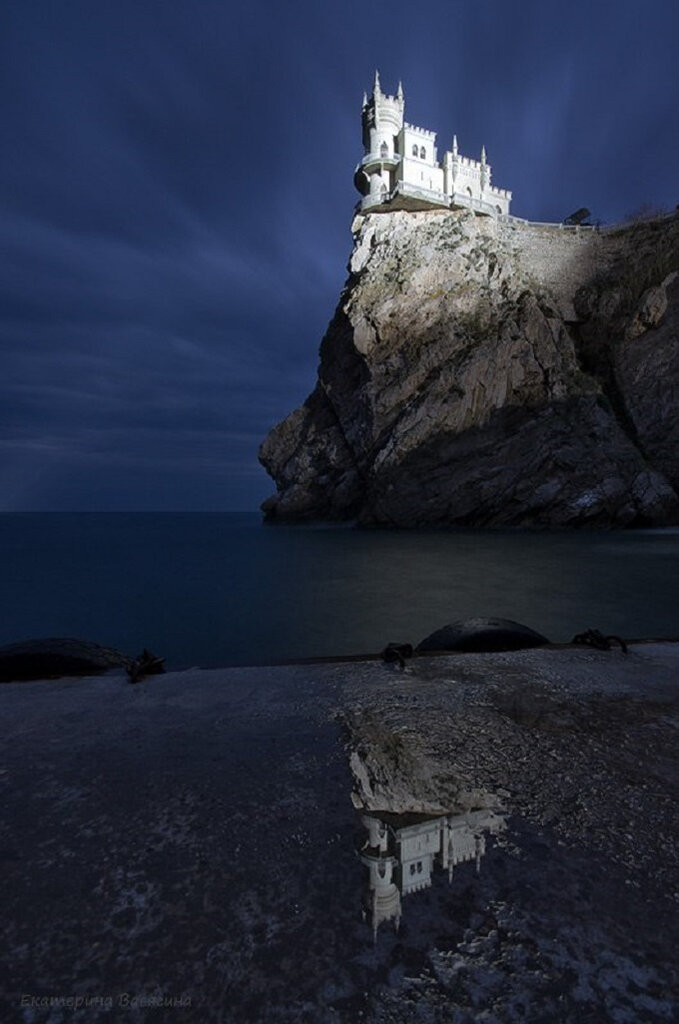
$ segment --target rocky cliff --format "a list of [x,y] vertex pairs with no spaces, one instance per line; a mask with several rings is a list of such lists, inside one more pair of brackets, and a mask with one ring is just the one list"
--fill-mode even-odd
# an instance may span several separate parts
[[322,343],[318,383],[306,402],[272,430],[260,448],[260,459],[279,489],[263,506],[267,519],[287,520],[356,518],[365,523],[558,526],[628,526],[677,522],[679,511],[679,218],[666,218],[603,231],[571,230],[517,223],[502,224],[464,211],[397,212],[356,217],[348,281]]

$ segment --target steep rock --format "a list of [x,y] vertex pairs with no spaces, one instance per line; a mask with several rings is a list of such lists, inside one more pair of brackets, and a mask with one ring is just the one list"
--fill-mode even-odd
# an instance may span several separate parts
[[465,212],[400,212],[357,217],[349,280],[322,343],[318,385],[306,403],[269,434],[261,449],[261,460],[278,485],[278,493],[263,506],[269,519],[357,518],[366,523],[503,525],[628,525],[672,521],[679,509],[676,436],[679,406],[679,364],[676,359],[679,297],[674,269],[679,249],[676,219],[638,226],[608,234],[497,222]]

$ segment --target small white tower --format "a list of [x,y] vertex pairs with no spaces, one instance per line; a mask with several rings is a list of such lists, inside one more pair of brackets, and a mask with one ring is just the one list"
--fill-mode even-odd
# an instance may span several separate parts
[[402,87],[400,83],[395,97],[383,94],[380,83],[379,74],[376,70],[372,96],[368,99],[364,94],[362,117],[364,156],[356,171],[354,180],[357,189],[364,196],[369,195],[376,200],[381,198],[388,199],[392,192],[395,182],[394,173],[400,159],[397,151],[399,134],[403,126],[404,102]]

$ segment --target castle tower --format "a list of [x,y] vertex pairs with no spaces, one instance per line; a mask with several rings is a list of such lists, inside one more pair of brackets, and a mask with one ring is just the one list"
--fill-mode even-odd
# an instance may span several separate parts
[[364,853],[360,858],[369,870],[368,886],[364,906],[364,920],[369,920],[372,927],[375,940],[381,922],[393,920],[395,929],[398,933],[401,916],[401,896],[400,891],[394,880],[394,874],[397,864],[396,858],[371,853]]
[[355,184],[360,194],[378,198],[391,196],[395,183],[395,172],[400,159],[398,152],[398,137],[403,127],[404,99],[401,83],[393,97],[382,92],[379,75],[376,70],[372,95],[369,99],[365,94],[362,112],[362,121],[364,156],[355,174]]

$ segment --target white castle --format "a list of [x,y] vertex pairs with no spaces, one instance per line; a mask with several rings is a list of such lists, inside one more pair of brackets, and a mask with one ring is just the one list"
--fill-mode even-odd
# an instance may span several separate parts
[[368,869],[367,889],[363,897],[363,916],[372,926],[375,939],[381,922],[393,920],[397,932],[402,914],[401,897],[431,886],[435,864],[447,870],[449,882],[452,881],[454,867],[467,861],[475,860],[477,873],[486,848],[485,833],[496,834],[505,828],[505,816],[488,808],[464,813],[432,816],[416,813],[396,814],[376,811],[363,814],[360,820],[369,834],[360,851],[360,859]]
[[478,213],[496,217],[508,215],[511,192],[491,185],[491,169],[483,146],[479,161],[458,154],[457,137],[453,137],[452,149],[444,154],[442,164],[437,159],[436,133],[404,122],[404,93],[400,82],[395,96],[386,95],[381,91],[379,75],[376,71],[373,92],[370,99],[364,94],[362,113],[364,156],[355,172],[354,183],[363,197],[359,204],[360,211],[404,209],[417,210],[441,207],[467,207]]

